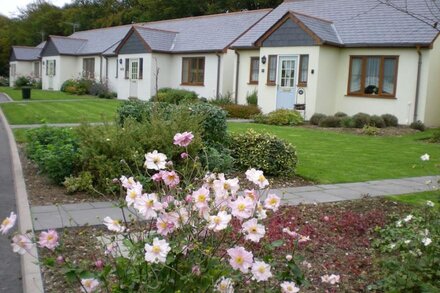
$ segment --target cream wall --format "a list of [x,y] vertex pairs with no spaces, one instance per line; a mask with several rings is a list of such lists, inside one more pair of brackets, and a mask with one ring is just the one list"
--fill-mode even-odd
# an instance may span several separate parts
[[234,80],[235,73],[234,75],[235,69],[235,62],[236,56],[234,51],[228,49],[226,53],[221,55],[221,62],[220,85],[220,94],[222,95],[231,94],[233,99],[234,88],[234,84],[235,78]]
[[[341,49],[340,53],[338,73],[336,80],[337,84],[335,96],[336,98],[335,111],[341,111],[351,115],[361,112],[379,115],[389,113],[398,117],[400,124],[408,124],[412,122],[413,118],[416,88],[418,59],[418,55],[415,48],[406,48],[400,49],[396,48],[384,49]],[[347,96],[347,91],[350,55],[386,55],[399,56],[398,67],[396,95],[396,99],[391,99],[364,97],[355,97]],[[420,120],[424,119],[424,112],[427,89],[428,66],[422,65],[418,116]],[[422,50],[423,58],[423,65],[428,63],[429,50]],[[335,75],[329,75],[328,78],[332,79]]]
[[[10,67],[11,69],[11,65],[15,65],[16,70],[15,75],[13,77],[10,73],[10,77],[9,82],[11,87],[13,87],[17,78],[21,76],[34,76],[34,63],[32,60],[31,62],[27,61],[12,61],[14,62],[10,62]],[[11,70],[10,68],[10,72],[11,74]]]
[[[234,85],[233,92],[237,88],[238,95],[237,93],[238,104],[247,104],[246,97],[251,94],[255,91],[258,91],[258,85],[253,84],[249,84],[250,76],[250,65],[251,57],[259,57],[260,55],[259,50],[238,50],[240,65],[239,63],[238,82],[238,87],[235,86],[236,76],[237,74],[236,69],[234,71]],[[235,57],[234,68],[236,67],[237,58]]]
[[440,37],[434,42],[432,50],[429,53],[429,63],[425,65],[430,67],[428,68],[429,73],[427,89],[427,98],[425,110],[425,114],[424,121],[427,126],[431,126],[440,127]]
[[151,68],[152,54],[124,54],[118,55],[118,59],[123,59],[122,65],[120,63],[117,82],[117,95],[118,99],[122,99],[127,100],[130,96],[130,90],[131,82],[129,79],[125,79],[125,59],[130,59],[143,58],[143,79],[137,80],[136,84],[137,90],[137,98],[144,100],[149,100],[151,97]]
[[103,74],[108,84],[109,90],[113,92],[117,92],[117,84],[118,80],[117,75],[116,64],[118,61],[117,57],[109,57],[105,59],[104,60],[105,66],[105,70]]
[[[167,87],[172,87],[172,82],[170,78],[173,74],[173,64],[172,55],[168,54],[162,54],[154,53],[152,57],[152,65],[149,71],[149,75],[151,79],[151,96],[154,96],[159,89]],[[157,87],[156,84],[156,79],[157,69],[159,70],[157,82]]]

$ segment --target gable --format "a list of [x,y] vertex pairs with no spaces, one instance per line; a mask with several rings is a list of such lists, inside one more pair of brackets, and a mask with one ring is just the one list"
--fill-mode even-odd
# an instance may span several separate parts
[[46,44],[41,53],[41,54],[42,57],[57,56],[61,54],[59,52],[52,40],[49,39]]
[[262,47],[275,47],[298,46],[309,46],[316,45],[316,42],[309,33],[306,32],[301,26],[290,19],[287,19],[284,23],[269,35],[262,43]]
[[17,60],[14,49],[12,49],[11,52],[10,57],[10,61],[17,61]]
[[148,51],[142,39],[141,39],[137,33],[134,32],[130,34],[130,35],[122,45],[119,49],[118,55],[119,54],[131,54],[148,53]]

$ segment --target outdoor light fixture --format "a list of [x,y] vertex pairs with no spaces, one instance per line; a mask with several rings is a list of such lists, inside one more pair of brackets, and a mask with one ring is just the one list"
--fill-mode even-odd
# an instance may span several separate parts
[[119,59],[119,63],[122,64],[123,60],[121,59]]
[[44,62],[43,60],[42,65],[45,65],[45,61]]
[[261,59],[262,64],[266,64],[267,59],[266,56],[263,56]]

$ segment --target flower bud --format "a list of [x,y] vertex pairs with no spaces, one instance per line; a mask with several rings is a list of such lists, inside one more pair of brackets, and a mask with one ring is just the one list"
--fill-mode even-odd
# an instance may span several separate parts
[[103,268],[104,264],[104,263],[101,259],[97,259],[99,260],[95,261],[95,264],[96,268],[101,269]]
[[192,274],[197,275],[195,276],[200,276],[201,272],[200,267],[197,265],[196,265],[192,267]]
[[189,154],[188,156],[188,153],[184,152],[182,153],[180,154],[182,155],[180,155],[182,159],[184,159],[188,158]]
[[60,256],[57,257],[56,262],[61,265],[62,264],[63,264],[65,260],[64,261],[64,257],[60,255]]
[[287,261],[291,261],[293,257],[291,256],[293,255],[288,254],[290,255],[286,255],[286,259]]

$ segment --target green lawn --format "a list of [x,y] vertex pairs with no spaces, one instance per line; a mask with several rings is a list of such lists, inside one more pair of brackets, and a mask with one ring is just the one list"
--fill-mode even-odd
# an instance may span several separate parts
[[440,191],[436,190],[437,191],[430,191],[418,193],[407,194],[403,195],[389,196],[387,198],[392,200],[395,201],[422,206],[426,205],[426,203],[428,200],[433,202],[435,205],[435,207],[440,208]]
[[69,123],[92,122],[98,122],[113,121],[116,116],[116,110],[121,102],[120,100],[110,100],[97,99],[93,100],[63,101],[55,101],[28,103],[29,102],[5,103],[0,105],[10,124],[37,124],[46,122],[47,123]]
[[[431,131],[400,137],[374,137],[302,128],[272,126],[247,123],[228,123],[230,132],[243,132],[253,127],[256,131],[272,133],[288,141],[297,147],[299,161],[297,171],[298,175],[320,183],[330,183],[353,182],[384,179],[422,176],[440,174],[440,148],[438,144],[430,144],[420,140],[430,136]],[[431,160],[426,162],[420,161],[420,156],[426,153],[431,156]]]
[[[86,95],[81,96],[69,94],[63,92],[57,91],[48,91],[37,89],[32,89],[31,94],[31,100],[59,100],[82,99],[96,99],[97,97]],[[6,93],[8,95],[15,101],[22,101],[22,94],[20,89],[15,89],[8,87],[0,87],[0,92]]]

